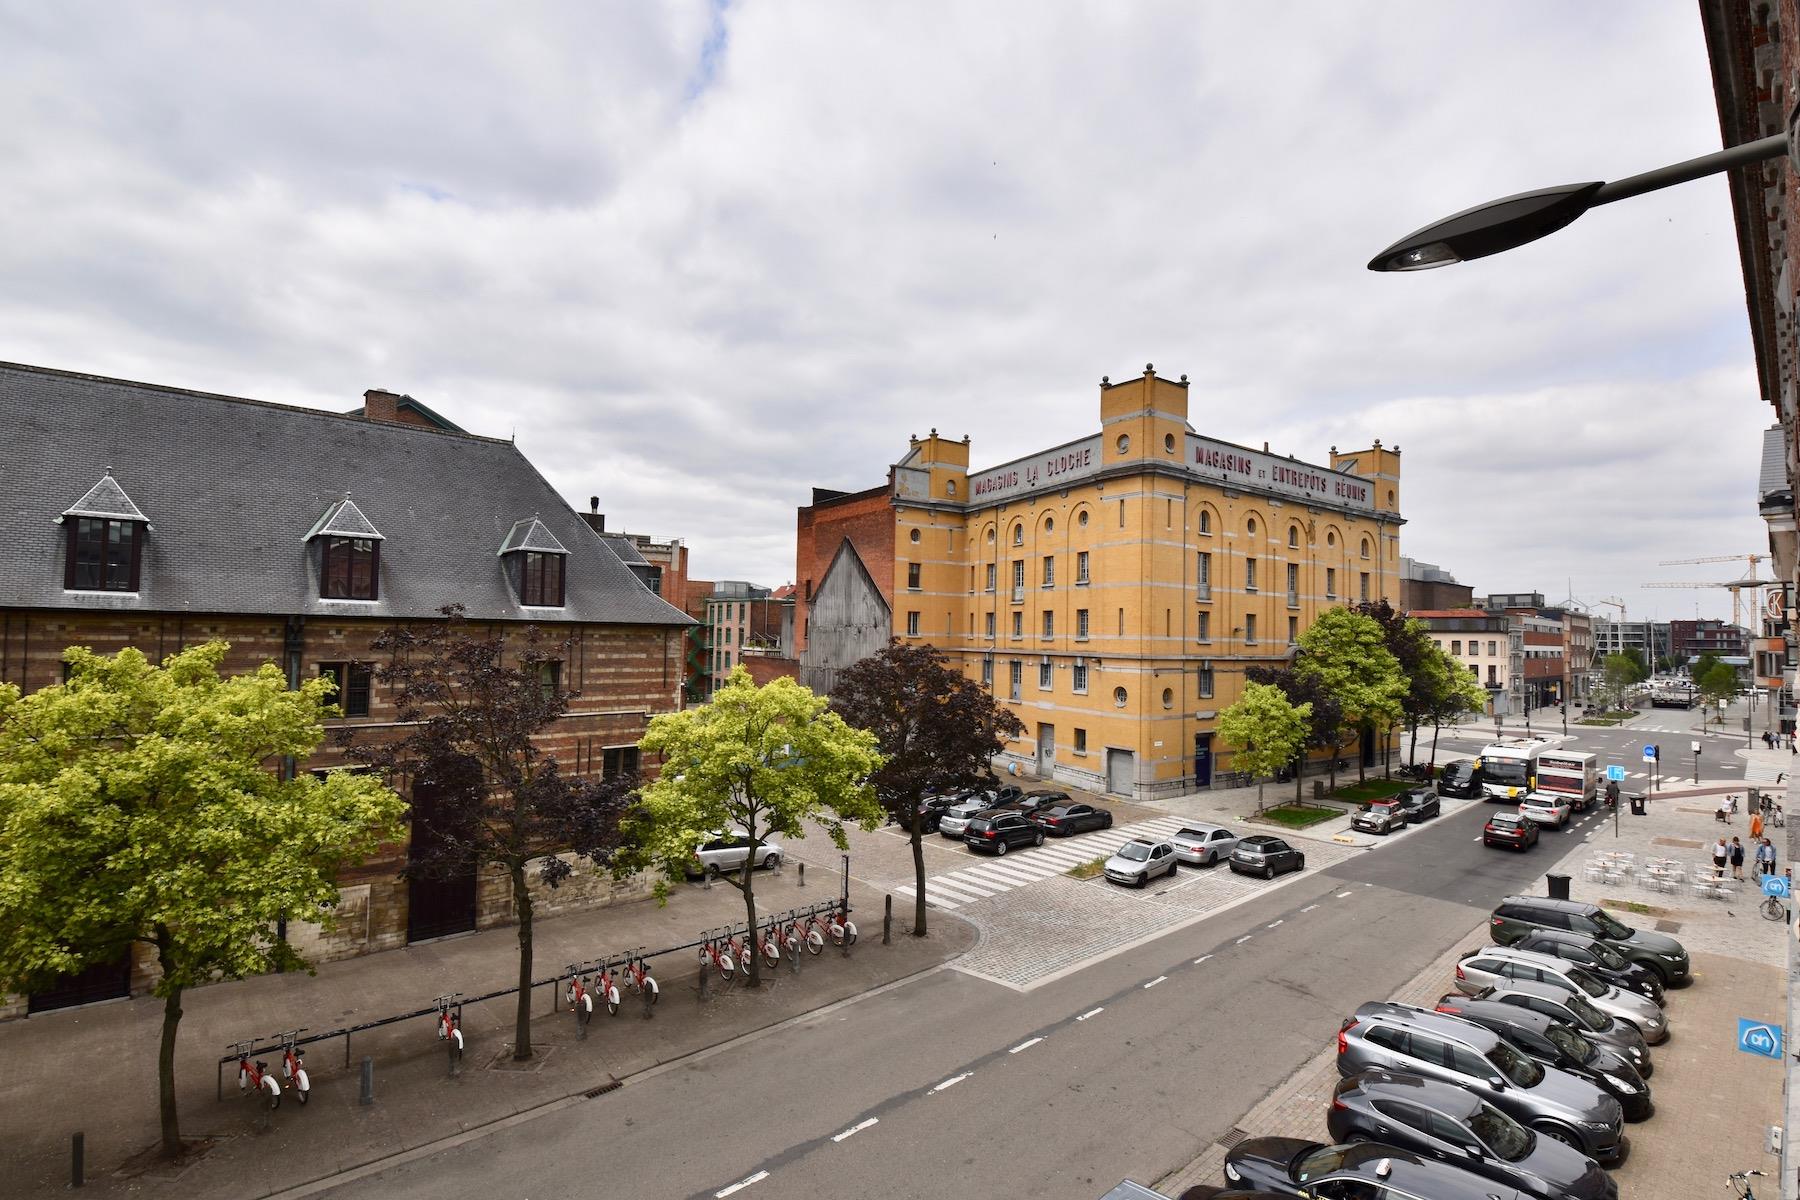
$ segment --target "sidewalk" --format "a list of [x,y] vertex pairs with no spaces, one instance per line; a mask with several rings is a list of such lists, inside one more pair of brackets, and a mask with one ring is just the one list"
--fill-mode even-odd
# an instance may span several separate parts
[[[0,1196],[63,1195],[69,1178],[70,1134],[85,1132],[88,1192],[102,1195],[129,1192],[206,1200],[266,1195],[549,1104],[576,1101],[623,1078],[936,967],[974,945],[976,930],[948,913],[933,912],[930,939],[906,937],[911,910],[898,905],[891,945],[882,946],[882,895],[852,881],[851,899],[861,937],[848,956],[829,944],[820,956],[766,970],[760,993],[741,984],[699,997],[695,950],[651,960],[663,993],[651,1019],[629,994],[615,1017],[597,1012],[584,1040],[548,985],[533,989],[535,1059],[518,1067],[509,1058],[515,999],[509,996],[465,1009],[466,1057],[454,1080],[429,1016],[354,1035],[347,1051],[341,1037],[307,1047],[313,1099],[302,1108],[284,1084],[283,1103],[266,1122],[227,1076],[223,1103],[215,1099],[215,1064],[230,1042],[299,1025],[321,1032],[431,1005],[434,996],[455,991],[477,994],[506,987],[517,978],[517,930],[507,926],[321,966],[316,975],[276,975],[200,988],[184,994],[176,1073],[183,1136],[217,1138],[213,1148],[179,1174],[154,1162],[158,1131],[155,1066],[162,1002],[149,996],[0,1023]],[[666,908],[649,901],[541,919],[535,925],[535,977],[545,979],[569,962],[643,945],[654,949],[693,941],[702,930],[744,918],[742,897],[734,887],[676,886]],[[840,893],[838,872],[809,866],[804,889],[793,866],[755,878],[760,915],[830,900]],[[360,1060],[375,1058],[375,1103],[358,1105]],[[142,1174],[118,1173],[129,1160]],[[279,1054],[262,1056],[279,1070]]]

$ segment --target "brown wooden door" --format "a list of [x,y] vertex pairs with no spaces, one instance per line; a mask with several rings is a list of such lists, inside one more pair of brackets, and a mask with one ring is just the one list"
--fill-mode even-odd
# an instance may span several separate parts
[[[476,927],[476,869],[472,862],[463,867],[447,872],[435,870],[428,876],[422,875],[408,879],[408,942],[417,942],[472,930]],[[440,840],[434,822],[437,816],[437,808],[430,787],[415,784],[412,794],[412,815],[409,858],[415,861],[435,848]]]
[[28,999],[28,1012],[35,1013],[128,996],[131,965],[128,952],[113,962],[97,964],[79,973],[64,976],[48,988],[31,994]]

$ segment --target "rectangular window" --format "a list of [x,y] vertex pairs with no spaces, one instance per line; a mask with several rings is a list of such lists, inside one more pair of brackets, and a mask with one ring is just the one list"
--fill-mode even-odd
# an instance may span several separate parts
[[1257,558],[1248,556],[1245,561],[1245,590],[1253,592],[1257,590]]
[[1334,599],[1337,594],[1337,572],[1336,568],[1327,567],[1326,571],[1325,594],[1327,599]]
[[1122,498],[1118,503],[1118,525],[1121,529],[1125,527],[1125,502]]
[[907,614],[906,631],[908,636],[915,637],[919,636],[920,632],[920,613],[917,611],[909,611]]
[[1210,552],[1198,552],[1197,557],[1197,569],[1196,580],[1198,599],[1205,600],[1210,599],[1211,567],[1212,556]]
[[1078,694],[1085,694],[1088,689],[1088,667],[1084,660],[1077,659],[1072,668],[1072,691]]
[[1205,611],[1200,611],[1196,613],[1197,627],[1197,641],[1206,642],[1211,640],[1210,619],[1212,613]]
[[1018,611],[1011,612],[1011,638],[1018,639],[1022,637],[1022,613]]
[[1046,639],[1054,637],[1054,612],[1050,610],[1042,610],[1042,627],[1041,636]]
[[1038,685],[1041,690],[1051,690],[1053,686],[1053,665],[1049,658],[1040,660],[1038,676]]
[[137,591],[139,582],[140,532],[138,522],[79,517],[69,522],[64,587],[71,590]]
[[1088,583],[1090,578],[1089,571],[1089,551],[1079,551],[1076,556],[1076,573],[1075,584],[1084,585]]
[[1042,586],[1046,588],[1053,587],[1055,582],[1054,556],[1045,556],[1042,561]]
[[1124,610],[1122,607],[1117,610],[1117,636],[1123,636],[1125,631]]
[[992,594],[996,589],[996,584],[997,564],[990,563],[985,566],[985,573],[986,591]]
[[1214,671],[1211,662],[1201,662],[1198,672],[1198,695],[1202,698],[1212,698],[1214,694]]
[[996,614],[990,611],[985,614],[985,634],[987,638],[991,639],[995,637],[996,633]]
[[1497,673],[1497,668],[1496,664],[1489,663],[1487,670],[1487,683],[1492,686],[1498,686]]
[[1080,755],[1086,753],[1087,745],[1087,731],[1083,728],[1076,728],[1074,731],[1074,753]]
[[1487,642],[1487,652],[1489,656],[1494,656],[1497,652],[1497,643],[1494,639]]
[[636,776],[639,771],[639,750],[637,746],[603,748],[602,765],[602,777],[609,779],[624,776]]
[[1077,609],[1076,614],[1076,631],[1075,636],[1077,640],[1084,641],[1088,639],[1089,633],[1089,609]]
[[1287,602],[1289,606],[1297,606],[1299,602],[1299,564],[1289,563],[1286,568],[1287,584]]
[[993,681],[993,660],[991,655],[983,657],[982,664],[981,681],[983,686],[991,689]]
[[1025,564],[1023,560],[1014,560],[1012,564],[1012,596],[1015,603],[1022,602],[1024,591],[1024,572]]
[[1299,620],[1297,617],[1291,616],[1288,619],[1288,634],[1287,641],[1290,646],[1294,645],[1298,642]]
[[337,686],[331,701],[339,706],[346,717],[367,717],[369,713],[373,669],[369,664],[353,662],[319,663],[319,675],[330,679]]
[[551,660],[536,663],[533,672],[544,696],[551,696],[560,690],[562,663],[556,660]]
[[523,552],[521,562],[521,604],[528,606],[561,607],[564,603],[564,563],[562,555],[553,553]]
[[372,539],[325,537],[321,559],[321,598],[377,599],[378,557],[378,543]]
[[1009,695],[1011,700],[1015,702],[1021,700],[1022,686],[1022,662],[1018,660],[1009,660]]
[[1367,572],[1361,572],[1359,582],[1359,597],[1361,601],[1366,602],[1370,600],[1370,574]]
[[1453,640],[1451,644],[1451,648],[1450,652],[1452,656],[1460,657],[1462,654],[1462,644],[1461,640]]
[[907,586],[909,590],[919,590],[921,586],[921,564],[915,562],[907,564]]
[[1245,614],[1245,644],[1255,644],[1257,640],[1257,615],[1253,613]]

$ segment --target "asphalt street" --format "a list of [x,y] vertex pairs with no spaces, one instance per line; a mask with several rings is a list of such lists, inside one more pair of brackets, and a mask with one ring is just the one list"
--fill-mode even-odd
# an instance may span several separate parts
[[836,1195],[908,1197],[929,1193],[1092,1198],[1126,1176],[1151,1180],[1179,1167],[1329,1041],[1356,1003],[1391,993],[1465,932],[1499,898],[1537,877],[1568,833],[1545,833],[1545,846],[1526,855],[1486,849],[1478,843],[1485,807],[1476,805],[1338,866],[1297,876],[1245,903],[1023,995],[947,969],[629,1079],[618,1091],[494,1131],[413,1162],[348,1182],[331,1194],[346,1197],[543,1197],[569,1190],[624,1186],[637,1195],[681,1197]]

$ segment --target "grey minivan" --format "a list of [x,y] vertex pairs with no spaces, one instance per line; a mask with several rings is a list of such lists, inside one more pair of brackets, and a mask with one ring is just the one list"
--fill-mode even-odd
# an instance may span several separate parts
[[1466,953],[1454,970],[1456,990],[1468,993],[1512,979],[1547,983],[1584,996],[1595,1007],[1638,1028],[1651,1045],[1667,1040],[1670,1032],[1668,1020],[1653,1000],[1604,981],[1572,962],[1535,952],[1497,946]]
[[1621,1162],[1630,1144],[1622,1133],[1623,1111],[1617,1100],[1595,1085],[1553,1067],[1539,1064],[1492,1031],[1434,1011],[1392,1002],[1366,1002],[1340,1027],[1336,1064],[1341,1077],[1372,1069],[1409,1072],[1461,1086],[1538,1132],[1568,1144],[1604,1164]]

